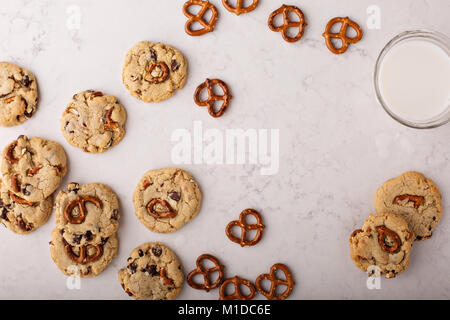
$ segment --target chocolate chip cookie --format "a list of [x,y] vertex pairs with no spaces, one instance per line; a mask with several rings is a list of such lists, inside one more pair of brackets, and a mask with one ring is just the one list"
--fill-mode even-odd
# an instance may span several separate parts
[[160,43],[155,43],[143,41],[138,43],[127,53],[123,70],[123,82],[125,86],[133,96],[145,102],[159,102],[167,99],[174,95],[176,90],[182,89],[185,83],[187,71],[187,61],[180,51],[173,47]]
[[355,230],[351,235],[349,240],[350,242],[351,258],[359,269],[376,273],[377,268],[381,275],[385,275],[386,278],[392,278],[408,269],[414,235],[409,229],[406,221],[401,217],[392,213],[379,213],[375,215],[370,214],[369,218],[365,222],[361,229]]
[[2,223],[10,230],[18,234],[29,234],[39,227],[46,223],[52,211],[53,201],[53,196],[50,196],[46,199],[39,202],[31,203],[16,196],[6,188],[5,188],[0,178],[0,223]]
[[121,141],[125,133],[124,125],[126,120],[126,112],[123,106],[119,104],[117,98],[111,95],[106,95],[98,91],[88,90],[74,95],[72,102],[68,104],[60,120],[61,130],[67,141],[72,145],[90,153],[100,153],[110,149]]
[[199,189],[198,185],[190,174],[182,169],[174,168],[166,168],[157,170],[150,170],[144,175],[138,184],[133,195],[133,201],[137,218],[151,231],[162,233],[169,233],[174,232],[196,216],[200,209],[202,195]]
[[2,160],[1,169],[3,176],[3,183],[7,189],[11,191],[16,196],[31,202],[39,202],[48,198],[59,186],[66,173],[66,155],[63,148],[56,142],[36,137],[29,139],[25,136],[21,136],[6,146],[2,153]]
[[37,83],[35,77],[31,72],[11,63],[5,62],[0,62],[0,125],[7,127],[18,125],[32,117],[37,107],[38,94],[37,87]]
[[122,287],[127,294],[137,300],[172,300],[176,298],[180,292],[184,281],[184,277],[181,264],[176,254],[163,244],[159,242],[152,242],[143,244],[133,250],[128,258],[126,268],[119,270],[118,275],[119,281]]
[[54,229],[51,236],[50,249],[51,257],[58,268],[67,276],[84,277],[92,277],[98,275],[105,269],[115,256],[118,248],[118,240],[115,234],[109,237],[101,239],[101,241],[97,243],[92,243],[85,245],[79,245],[73,246],[67,243],[63,236],[64,230]]
[[119,224],[119,205],[118,198],[112,189],[105,185],[100,183],[96,183],[81,185],[75,183],[71,183],[67,186],[67,190],[61,190],[58,194],[55,201],[55,210],[56,224],[57,228],[64,231],[63,236],[66,242],[71,245],[84,245],[92,243],[100,243],[102,239],[109,237],[116,232]]
[[391,212],[401,216],[407,221],[411,230],[415,235],[415,240],[424,240],[430,238],[433,230],[440,221],[442,216],[441,194],[433,181],[422,174],[418,172],[407,172],[398,177],[387,181],[377,190],[374,202],[376,211],[379,212]]

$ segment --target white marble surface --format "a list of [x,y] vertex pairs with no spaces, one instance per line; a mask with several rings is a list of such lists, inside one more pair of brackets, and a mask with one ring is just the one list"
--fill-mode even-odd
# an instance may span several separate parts
[[[227,267],[228,274],[254,279],[276,262],[284,262],[292,268],[297,284],[291,298],[302,299],[349,299],[450,298],[450,279],[448,275],[450,256],[450,205],[447,197],[450,193],[450,125],[427,131],[420,131],[404,127],[392,120],[375,101],[372,82],[372,72],[377,54],[388,40],[401,31],[417,28],[428,28],[450,34],[450,3],[446,0],[322,0],[288,1],[300,6],[307,16],[308,26],[303,39],[293,44],[284,42],[279,34],[269,31],[266,22],[268,16],[282,1],[263,0],[255,12],[238,17],[224,10],[219,0],[212,0],[220,12],[216,32],[194,39],[185,34],[181,0],[110,1],[0,0],[0,59],[22,65],[36,74],[40,89],[39,109],[32,119],[17,128],[0,128],[0,141],[3,146],[21,134],[54,139],[63,145],[69,157],[69,170],[64,182],[76,181],[83,183],[98,181],[110,185],[121,198],[122,216],[119,232],[120,248],[117,256],[105,271],[94,279],[82,279],[80,290],[67,290],[65,277],[60,273],[50,258],[48,243],[54,224],[53,218],[33,234],[23,237],[15,235],[4,228],[0,228],[0,298],[75,299],[127,299],[117,280],[117,270],[124,266],[130,250],[143,242],[158,240],[165,242],[177,252],[187,271],[193,268],[197,255],[207,252],[217,255]],[[277,175],[261,176],[257,165],[216,165],[194,164],[181,166],[194,174],[204,194],[202,209],[198,217],[174,234],[164,235],[149,232],[135,217],[131,197],[137,182],[146,170],[173,165],[171,158],[173,130],[184,128],[191,130],[195,120],[201,120],[204,128],[280,129],[280,167]],[[381,290],[367,290],[366,284],[367,275],[356,268],[349,257],[348,236],[373,210],[372,200],[376,189],[387,179],[412,169],[421,171],[435,180],[444,196],[444,216],[432,239],[414,245],[409,270],[394,280],[381,280]],[[127,132],[123,141],[106,154],[90,155],[68,145],[59,129],[59,117],[73,94],[90,87],[118,96],[128,111]],[[186,86],[172,98],[160,104],[145,104],[130,96],[121,81],[121,70],[126,51],[140,40],[162,41],[180,48],[189,60],[189,74]],[[262,241],[256,247],[243,249],[226,239],[224,226],[246,207],[254,207],[262,212],[267,228]],[[364,27],[364,39],[340,57],[328,52],[321,36],[325,25],[331,17],[349,15]],[[194,89],[207,77],[219,77],[229,84],[234,96],[231,107],[223,118],[214,119],[192,102]],[[381,11],[381,30],[369,30],[366,25],[369,5],[377,5]],[[217,299],[217,292],[206,293],[194,290],[185,285],[180,298]],[[70,18],[79,9],[81,13],[80,28],[73,30]]]

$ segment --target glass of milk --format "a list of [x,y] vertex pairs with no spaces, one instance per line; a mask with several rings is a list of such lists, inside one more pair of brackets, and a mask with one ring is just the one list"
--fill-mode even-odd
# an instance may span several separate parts
[[393,38],[383,49],[377,59],[374,76],[375,89],[378,101],[390,116],[404,125],[415,128],[433,128],[444,124],[450,121],[450,39],[441,33],[422,30],[404,32]]

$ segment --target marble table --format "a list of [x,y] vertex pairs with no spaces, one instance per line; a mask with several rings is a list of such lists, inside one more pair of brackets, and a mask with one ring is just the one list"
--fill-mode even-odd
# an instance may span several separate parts
[[[18,236],[0,227],[0,299],[128,299],[117,280],[117,273],[133,248],[146,241],[163,241],[178,254],[187,272],[193,268],[197,255],[207,252],[217,255],[226,265],[228,274],[254,279],[276,262],[285,262],[292,270],[297,283],[291,299],[449,299],[450,224],[448,196],[450,192],[450,125],[421,131],[404,127],[390,118],[376,102],[372,81],[375,59],[385,43],[401,31],[425,27],[450,35],[450,3],[446,0],[352,0],[290,1],[304,10],[308,24],[304,37],[297,43],[288,43],[267,28],[267,17],[281,2],[264,0],[252,14],[236,16],[226,11],[219,0],[212,0],[221,13],[214,33],[195,38],[185,34],[181,0],[159,1],[20,0],[4,2],[0,9],[0,60],[13,62],[31,70],[38,78],[40,93],[39,109],[32,119],[17,127],[0,129],[0,140],[3,146],[21,134],[51,139],[63,144],[69,159],[69,169],[63,185],[75,180],[80,183],[102,182],[111,186],[120,197],[122,213],[119,231],[120,247],[117,256],[106,270],[96,278],[81,279],[79,288],[67,286],[67,279],[52,262],[48,248],[54,217],[30,236]],[[374,191],[386,180],[409,170],[419,170],[435,180],[443,194],[444,216],[432,239],[414,244],[409,271],[392,280],[382,279],[380,289],[369,290],[366,285],[367,275],[355,267],[349,257],[348,236],[373,210]],[[150,169],[177,165],[190,171],[200,183],[204,198],[199,216],[173,235],[149,232],[135,217],[131,195],[142,174]],[[107,153],[96,155],[86,154],[68,144],[59,130],[59,118],[74,93],[91,88],[116,95],[128,111],[127,132],[122,142]],[[170,99],[158,104],[146,104],[130,96],[122,83],[121,71],[125,52],[140,40],[162,41],[181,49],[190,62],[186,87]],[[199,139],[199,133],[225,138],[228,129],[243,130],[257,135],[260,142],[274,141],[267,145],[274,155],[270,171],[264,157],[226,161],[227,149],[223,147],[223,159],[202,157],[199,148],[208,146],[208,140],[192,145],[192,156],[180,160],[174,151],[181,133]],[[247,207],[260,209],[267,227],[262,241],[256,247],[242,248],[227,239],[223,228]],[[216,120],[194,104],[192,97],[195,88],[207,77],[220,78],[228,83],[234,97],[230,108],[222,118]],[[364,38],[339,57],[328,52],[321,35],[329,18],[349,15],[364,28]],[[194,290],[185,284],[180,299],[217,299],[218,291],[207,293]],[[251,146],[264,153],[264,143]]]

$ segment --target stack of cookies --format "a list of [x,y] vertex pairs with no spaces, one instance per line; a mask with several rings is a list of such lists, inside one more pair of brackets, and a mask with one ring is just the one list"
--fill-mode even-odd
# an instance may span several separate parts
[[351,234],[350,239],[351,257],[357,267],[364,271],[368,271],[372,274],[381,274],[388,278],[392,278],[408,269],[413,241],[422,241],[430,238],[434,229],[442,218],[441,194],[433,181],[422,174],[417,172],[407,172],[398,177],[387,181],[378,190],[375,197],[376,216],[371,214],[362,227]]
[[17,140],[12,141],[2,152],[2,158],[1,169],[3,177],[0,181],[0,222],[15,233],[22,234],[29,234],[47,221],[52,212],[53,200],[53,194],[60,184],[66,173],[66,155],[63,149],[58,143],[37,137],[29,139],[25,136],[19,136]]
[[81,185],[74,183],[70,183],[65,190],[60,191],[56,198],[55,205],[56,227],[52,234],[51,246],[50,250],[52,258],[59,269],[68,276],[87,277],[93,277],[102,272],[112,260],[116,254],[118,246],[118,241],[116,233],[119,223],[119,199],[112,189],[102,183],[96,183]]

